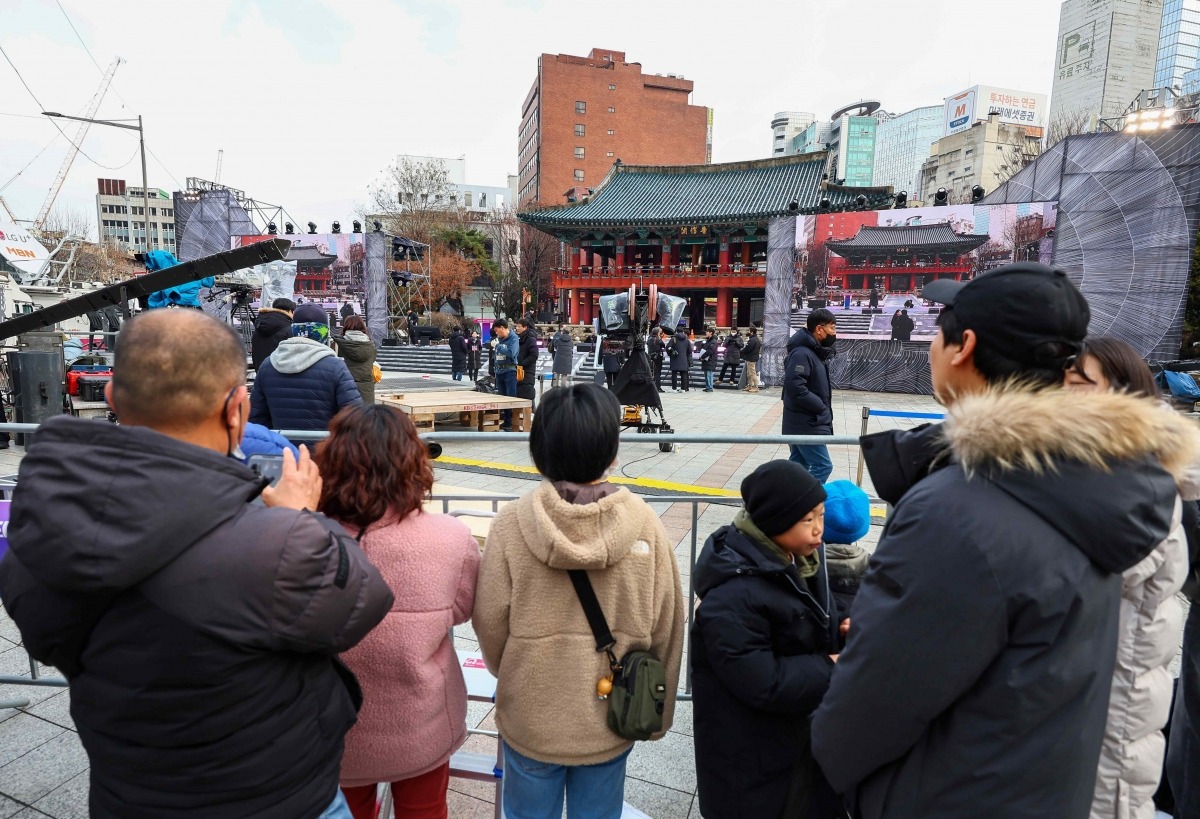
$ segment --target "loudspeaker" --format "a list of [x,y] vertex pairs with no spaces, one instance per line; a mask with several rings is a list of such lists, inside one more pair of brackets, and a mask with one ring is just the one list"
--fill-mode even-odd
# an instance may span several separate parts
[[[41,351],[12,351],[7,354],[13,392],[14,422],[38,424],[63,413],[64,395],[64,365],[61,353]],[[15,440],[17,444],[28,448],[32,443],[33,434],[17,433]]]
[[823,308],[827,307],[827,302],[825,299],[813,298],[808,299],[808,305],[810,309],[814,309]]

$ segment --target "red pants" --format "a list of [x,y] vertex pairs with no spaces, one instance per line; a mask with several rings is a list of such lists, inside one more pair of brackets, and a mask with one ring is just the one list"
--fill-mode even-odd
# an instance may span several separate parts
[[[446,798],[449,776],[449,762],[424,774],[408,779],[390,783],[396,819],[448,819]],[[343,787],[342,791],[348,804],[354,819],[376,819],[378,807],[376,803],[377,785],[353,787]]]

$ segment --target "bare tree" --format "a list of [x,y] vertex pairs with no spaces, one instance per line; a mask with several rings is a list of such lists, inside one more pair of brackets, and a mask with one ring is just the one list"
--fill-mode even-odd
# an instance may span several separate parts
[[381,220],[389,233],[413,239],[427,244],[431,243],[436,229],[462,224],[465,214],[457,187],[451,182],[444,162],[434,159],[418,162],[405,158],[385,169],[378,183],[369,188],[371,215]]
[[997,185],[1002,184],[1035,160],[1042,153],[1050,149],[1068,136],[1089,133],[1093,130],[1093,116],[1085,109],[1077,109],[1071,112],[1061,114],[1052,121],[1046,129],[1039,145],[1033,150],[1032,140],[1014,140],[1003,146],[1003,160],[996,175]]

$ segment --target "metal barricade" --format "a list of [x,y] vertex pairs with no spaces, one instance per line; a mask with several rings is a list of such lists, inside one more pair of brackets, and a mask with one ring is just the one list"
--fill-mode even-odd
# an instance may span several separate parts
[[[861,436],[867,435],[869,418],[874,417],[883,417],[928,420],[944,420],[944,413],[926,413],[875,409],[863,405],[862,414]],[[860,447],[856,473],[856,484],[861,487],[864,467],[863,456]]]

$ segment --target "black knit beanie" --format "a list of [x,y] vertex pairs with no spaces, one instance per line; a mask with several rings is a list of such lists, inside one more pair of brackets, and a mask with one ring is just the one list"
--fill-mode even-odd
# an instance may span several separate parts
[[762,533],[770,537],[784,533],[801,520],[812,510],[827,499],[824,487],[803,466],[788,460],[774,460],[761,465],[745,478],[741,485],[741,493],[747,513]]

